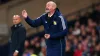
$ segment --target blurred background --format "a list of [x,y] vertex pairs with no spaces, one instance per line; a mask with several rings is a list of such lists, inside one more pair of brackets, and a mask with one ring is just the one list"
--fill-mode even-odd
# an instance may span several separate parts
[[[66,56],[100,56],[100,0],[52,0],[52,1],[56,2],[58,7],[62,13],[65,17],[68,23],[68,31],[69,31],[66,37]],[[33,19],[37,18],[39,16],[43,13],[44,13],[46,1],[47,2],[51,0],[0,0],[0,56],[8,56],[10,40],[11,36],[11,32],[10,27],[13,25],[12,20],[13,15],[17,14],[20,15],[21,15],[22,10],[27,10],[29,16]],[[23,19],[21,16],[22,20],[22,22],[24,25],[27,31],[27,37],[25,41],[25,50],[23,54],[23,56],[33,55],[42,56],[46,56],[46,48],[44,36],[44,30],[43,26],[42,26],[35,28],[30,27]]]

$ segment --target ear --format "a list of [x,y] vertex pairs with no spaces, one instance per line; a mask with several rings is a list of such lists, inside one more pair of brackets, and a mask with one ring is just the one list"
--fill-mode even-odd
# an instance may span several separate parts
[[54,5],[53,7],[54,11],[56,9]]

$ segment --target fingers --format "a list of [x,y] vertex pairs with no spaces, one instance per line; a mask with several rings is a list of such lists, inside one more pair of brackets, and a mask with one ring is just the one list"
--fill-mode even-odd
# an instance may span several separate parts
[[25,19],[28,15],[27,13],[26,10],[23,10],[22,13],[22,15]]
[[45,33],[44,37],[46,38],[47,36]]
[[45,34],[45,37],[48,37],[48,34]]
[[27,10],[24,10],[23,9],[22,14],[27,12],[25,11]]
[[46,34],[43,36],[47,39],[49,39],[50,38],[50,34]]

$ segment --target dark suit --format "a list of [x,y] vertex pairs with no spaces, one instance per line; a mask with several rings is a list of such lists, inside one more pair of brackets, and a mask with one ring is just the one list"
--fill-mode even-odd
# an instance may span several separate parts
[[19,54],[17,55],[22,56],[24,49],[24,43],[26,36],[26,31],[24,26],[20,23],[16,25],[13,25],[11,28],[12,34],[11,35],[11,39],[10,52],[10,56],[12,56],[16,49],[17,50],[19,51]]

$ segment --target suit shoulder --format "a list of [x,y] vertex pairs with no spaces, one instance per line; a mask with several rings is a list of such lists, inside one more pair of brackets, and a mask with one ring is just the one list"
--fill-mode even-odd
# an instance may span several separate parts
[[20,29],[21,30],[26,30],[24,26],[20,26],[19,30]]

